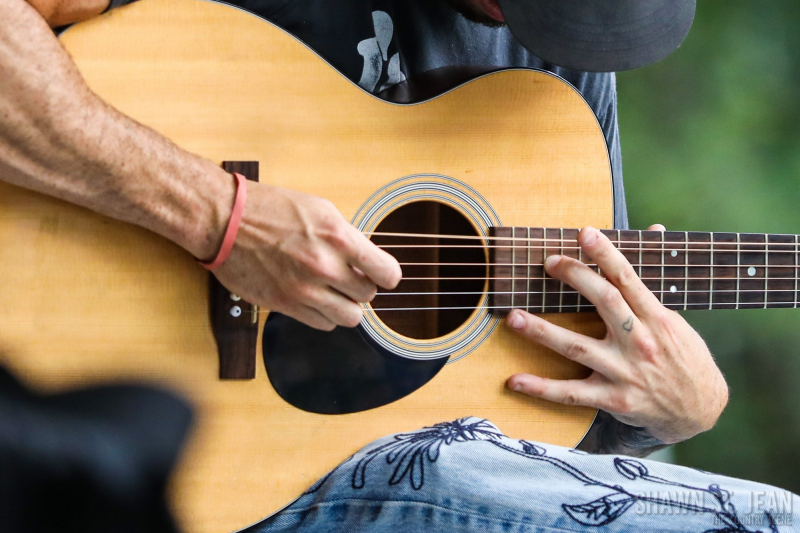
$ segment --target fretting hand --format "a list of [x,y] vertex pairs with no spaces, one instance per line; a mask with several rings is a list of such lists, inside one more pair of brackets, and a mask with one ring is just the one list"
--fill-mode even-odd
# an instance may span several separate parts
[[356,327],[362,319],[362,308],[357,302],[370,302],[374,297],[378,286],[389,289],[396,287],[402,276],[399,264],[392,256],[380,249],[345,220],[332,203],[324,199],[282,188],[250,183],[248,187],[248,200],[238,235],[230,257],[215,273],[224,286],[250,302],[287,315],[315,328],[329,331],[337,326]]
[[[508,315],[508,324],[522,334],[591,369],[591,376],[582,380],[554,380],[526,374],[512,375],[507,384],[510,389],[558,403],[593,407],[606,411],[623,423],[646,428],[652,436],[667,444],[681,441],[712,428],[728,401],[728,386],[703,340],[679,314],[664,307],[639,278],[630,264],[605,235],[593,228],[584,228],[577,239],[584,253],[596,262],[605,278],[577,260],[562,256],[549,256],[544,263],[547,273],[576,289],[594,305],[607,327],[606,338],[598,340],[558,327],[539,317],[517,310]],[[651,230],[664,231],[663,226],[652,226]]]

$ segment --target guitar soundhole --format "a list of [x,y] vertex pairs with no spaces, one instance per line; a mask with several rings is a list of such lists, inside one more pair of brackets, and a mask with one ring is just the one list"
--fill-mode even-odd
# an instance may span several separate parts
[[462,213],[448,205],[433,201],[417,201],[405,205],[395,210],[379,223],[374,232],[405,234],[410,236],[373,235],[371,240],[398,259],[403,269],[403,279],[396,289],[389,291],[380,289],[372,304],[376,314],[391,330],[408,337],[421,340],[441,337],[456,330],[467,321],[480,302],[484,291],[488,274],[488,258],[481,239],[448,238],[443,236],[478,237],[478,232]]

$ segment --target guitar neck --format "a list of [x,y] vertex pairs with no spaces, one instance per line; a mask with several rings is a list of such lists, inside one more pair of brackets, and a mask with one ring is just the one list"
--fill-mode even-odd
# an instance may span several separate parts
[[[622,230],[602,230],[626,257],[644,283],[666,307],[675,310],[776,308],[796,308],[800,299],[798,291],[800,236],[796,235]],[[537,313],[594,311],[594,306],[575,290],[545,274],[542,262],[549,256],[557,254],[577,258],[599,272],[596,265],[583,254],[577,243],[578,230],[513,227],[493,227],[490,232],[490,292],[489,306],[494,312],[503,314],[517,308]]]

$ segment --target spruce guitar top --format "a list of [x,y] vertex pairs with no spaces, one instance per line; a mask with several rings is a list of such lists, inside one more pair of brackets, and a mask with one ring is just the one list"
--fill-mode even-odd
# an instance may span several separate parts
[[[587,104],[573,88],[552,75],[526,69],[488,74],[420,105],[393,106],[362,92],[289,35],[258,18],[222,4],[184,0],[146,0],[69,29],[61,38],[93,90],[115,107],[193,151],[266,183],[282,185],[330,199],[356,226],[401,260],[405,278],[396,290],[383,292],[367,307],[361,327],[325,334],[250,305],[224,290],[180,248],[152,234],[26,190],[0,184],[0,336],[9,356],[4,362],[30,382],[50,390],[109,380],[149,380],[184,392],[198,408],[198,426],[173,483],[173,506],[187,532],[224,532],[243,527],[281,508],[351,453],[380,436],[471,415],[488,418],[511,436],[572,446],[579,442],[593,421],[594,410],[547,403],[508,392],[503,383],[513,373],[524,372],[564,379],[586,376],[587,370],[507,330],[499,321],[514,306],[545,314],[554,322],[589,335],[603,336],[604,324],[579,294],[544,275],[541,262],[550,252],[578,256],[575,227],[611,228],[613,208],[610,163],[601,129]],[[670,232],[609,231],[651,289],[671,309],[797,307],[798,237]]]

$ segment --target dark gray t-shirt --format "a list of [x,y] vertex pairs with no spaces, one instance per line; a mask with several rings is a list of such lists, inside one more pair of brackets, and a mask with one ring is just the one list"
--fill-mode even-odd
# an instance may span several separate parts
[[[348,78],[369,92],[377,94],[405,80],[435,69],[454,66],[495,67],[530,67],[550,71],[567,80],[581,92],[594,111],[604,131],[612,162],[616,228],[627,228],[628,224],[623,185],[617,114],[616,82],[614,73],[591,73],[572,71],[548,64],[532,54],[515,39],[507,28],[491,28],[471,22],[454,11],[445,0],[234,0],[230,3],[273,22],[302,40]],[[126,3],[132,0],[112,0],[112,7]]]

